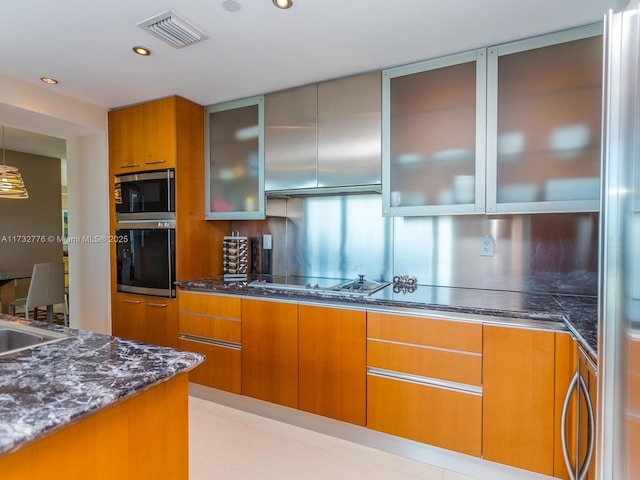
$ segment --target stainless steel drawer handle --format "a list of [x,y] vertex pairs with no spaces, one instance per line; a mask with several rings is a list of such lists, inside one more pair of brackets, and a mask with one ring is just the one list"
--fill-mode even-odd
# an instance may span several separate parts
[[156,160],[144,161],[145,165],[150,165],[155,164],[166,163],[166,160],[162,159],[158,159]]
[[169,305],[165,303],[157,303],[147,302],[146,304],[147,306],[158,307],[166,307]]
[[567,389],[564,400],[563,405],[561,419],[561,437],[563,456],[570,480],[576,480],[576,476],[574,470],[569,454],[567,440],[566,423],[570,399],[579,382],[580,376],[579,372],[576,372],[572,378]]
[[134,300],[126,299],[122,299],[122,302],[126,303],[137,304],[143,303],[139,300]]
[[579,379],[579,386],[585,397],[585,402],[587,406],[588,414],[588,445],[586,454],[583,465],[579,468],[577,480],[582,480],[586,477],[593,453],[594,445],[595,425],[593,407],[587,386],[583,378],[580,374]]
[[129,164],[126,164],[120,165],[120,168],[132,168],[137,167],[140,165],[137,163],[133,163]]

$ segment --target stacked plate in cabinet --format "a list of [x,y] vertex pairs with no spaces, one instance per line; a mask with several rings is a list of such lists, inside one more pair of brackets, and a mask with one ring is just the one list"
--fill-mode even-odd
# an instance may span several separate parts
[[225,236],[223,246],[223,261],[224,275],[225,279],[246,279],[248,271],[248,239],[244,236],[240,236],[237,231],[233,231],[231,236]]

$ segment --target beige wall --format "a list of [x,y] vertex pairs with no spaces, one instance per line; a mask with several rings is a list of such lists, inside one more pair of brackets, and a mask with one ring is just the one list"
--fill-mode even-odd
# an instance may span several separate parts
[[[67,141],[67,163],[69,214],[69,233],[73,235],[99,235],[101,231],[108,231],[109,219],[103,207],[108,203],[107,186],[107,153],[106,142],[107,114],[106,109],[55,93],[50,88],[31,85],[0,74],[0,123],[7,126],[63,139]],[[70,320],[72,326],[102,332],[110,332],[110,305],[109,276],[108,245],[101,245],[93,249],[83,245],[69,249],[70,271]]]
[[29,194],[29,199],[0,199],[0,271],[31,271],[34,263],[62,261],[63,251],[61,239],[62,231],[61,206],[61,184],[60,177],[61,163],[59,159],[6,150],[6,163],[18,168],[21,173]]

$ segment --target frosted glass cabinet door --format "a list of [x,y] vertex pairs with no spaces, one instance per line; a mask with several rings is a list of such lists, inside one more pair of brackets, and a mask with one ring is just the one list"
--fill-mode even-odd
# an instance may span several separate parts
[[600,166],[602,83],[602,36],[600,27],[586,27],[488,49],[488,72],[487,213],[565,212],[598,211],[600,184]]
[[264,180],[264,99],[260,96],[207,107],[205,119],[205,145],[206,219],[265,219]]
[[485,49],[383,71],[383,214],[388,215],[414,215],[484,213],[485,163],[486,51]]

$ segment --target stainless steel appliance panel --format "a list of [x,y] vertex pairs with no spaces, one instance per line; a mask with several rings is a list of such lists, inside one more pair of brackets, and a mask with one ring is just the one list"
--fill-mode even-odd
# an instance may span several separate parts
[[265,191],[294,189],[295,188],[312,188],[317,186],[316,169],[317,165],[317,85],[314,84],[265,95]]
[[118,220],[167,219],[175,219],[175,172],[173,168],[117,175],[114,180],[115,213]]
[[[293,198],[286,200],[285,217],[268,218],[268,229],[273,235],[273,274],[348,279],[361,274],[372,280],[391,280],[393,276],[406,274],[417,277],[419,284],[449,287],[491,289],[509,291],[597,295],[598,215],[593,213],[518,215],[488,217],[464,216],[410,217],[381,217],[382,200],[378,194]],[[491,235],[494,239],[494,255],[490,257],[480,256],[481,238]]]
[[640,186],[640,89],[638,85],[638,73],[640,69],[640,10],[638,2],[633,0],[625,11],[614,14],[610,11],[605,18],[605,79],[602,175],[603,181],[601,208],[600,289],[598,355],[598,372],[599,380],[596,441],[596,479],[640,479],[640,461],[637,453],[640,448],[640,297],[637,286],[640,281],[640,270],[638,260],[640,237],[638,225]]
[[115,229],[116,247],[116,277],[117,291],[121,292],[168,297],[175,297],[175,223],[160,221],[156,222],[119,223]]
[[[598,214],[573,214],[515,215],[495,217],[460,216],[395,217],[393,230],[394,274],[408,274],[417,276],[419,284],[454,287],[529,292],[595,295],[597,291]],[[491,236],[494,240],[494,256],[480,256],[481,238]]]
[[[343,195],[336,196],[296,198],[287,200],[287,260],[286,274],[291,275],[342,279],[357,278],[357,274],[364,274],[369,280],[389,280],[392,276],[392,225],[390,219],[382,217],[380,195]],[[274,264],[274,272],[283,270]]]
[[381,71],[322,83],[318,84],[318,187],[357,185],[380,184],[381,180]]

